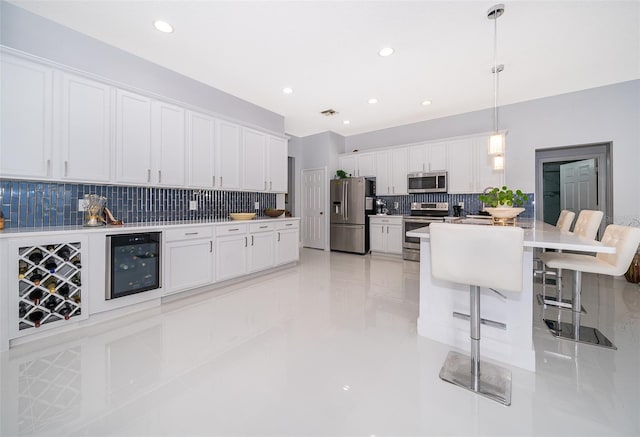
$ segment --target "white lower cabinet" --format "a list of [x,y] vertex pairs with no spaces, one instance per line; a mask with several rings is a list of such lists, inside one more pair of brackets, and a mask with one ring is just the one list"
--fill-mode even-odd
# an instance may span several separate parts
[[164,251],[165,261],[165,266],[163,286],[166,294],[204,286],[214,282],[214,268],[213,228],[197,227],[165,231],[165,247]]
[[216,237],[216,280],[221,281],[237,277],[245,274],[246,270],[247,248],[248,239],[247,234],[243,233],[240,235],[236,235],[220,237]]
[[402,217],[370,217],[370,251],[374,252],[394,254],[402,254]]
[[299,257],[299,230],[298,221],[293,222],[284,222],[277,225],[275,248],[275,264],[280,265],[298,261]]

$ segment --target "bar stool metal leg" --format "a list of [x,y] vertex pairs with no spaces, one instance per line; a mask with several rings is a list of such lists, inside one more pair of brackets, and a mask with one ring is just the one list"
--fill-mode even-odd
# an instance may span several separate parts
[[443,380],[508,406],[511,402],[511,372],[507,369],[485,362],[481,366],[480,353],[480,286],[470,286],[470,325],[471,357],[457,352],[450,351],[441,369],[439,376]]
[[582,326],[580,322],[581,316],[581,297],[582,275],[582,271],[574,271],[572,298],[573,303],[572,314],[572,322],[570,323],[557,321],[549,319],[544,319],[545,324],[553,335],[560,338],[574,341],[614,349],[618,349],[608,338],[597,329],[589,326]]

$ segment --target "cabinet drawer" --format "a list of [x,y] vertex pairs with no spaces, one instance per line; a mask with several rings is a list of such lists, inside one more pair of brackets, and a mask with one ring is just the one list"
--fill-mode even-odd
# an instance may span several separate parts
[[204,227],[173,229],[164,231],[164,238],[166,242],[188,240],[204,238],[211,238],[213,235],[213,228],[204,226]]
[[291,229],[298,228],[299,226],[299,221],[297,220],[294,220],[290,221],[280,221],[276,223],[275,224],[275,228],[279,230],[286,229]]
[[370,218],[370,222],[371,224],[394,225],[401,225],[402,223],[402,217],[398,216],[399,217],[388,216],[390,217],[372,217]]
[[222,225],[216,226],[215,232],[216,236],[230,235],[241,234],[247,233],[248,229],[248,225],[244,224],[229,224],[227,225]]
[[261,223],[250,224],[250,233],[263,232],[272,231],[276,228],[274,223],[263,223],[265,222]]

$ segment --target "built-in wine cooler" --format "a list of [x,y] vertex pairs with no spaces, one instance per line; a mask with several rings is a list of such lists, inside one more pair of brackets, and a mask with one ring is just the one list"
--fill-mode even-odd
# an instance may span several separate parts
[[18,305],[16,309],[18,317],[18,330],[21,331],[71,319],[82,315],[82,261],[81,242],[65,242],[19,247],[18,252],[17,280],[18,284]]
[[161,232],[151,232],[149,233],[142,233],[115,235],[107,236],[107,282],[105,298],[109,300],[160,288],[161,284]]

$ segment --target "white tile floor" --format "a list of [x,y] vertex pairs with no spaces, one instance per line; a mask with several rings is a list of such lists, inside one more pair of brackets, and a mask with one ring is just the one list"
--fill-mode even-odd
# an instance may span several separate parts
[[291,436],[536,435],[640,435],[640,288],[623,280],[585,275],[584,305],[589,313],[585,322],[594,323],[620,348],[614,351],[553,339],[539,322],[542,309],[535,303],[537,370],[535,374],[513,367],[513,405],[505,407],[439,380],[438,373],[449,347],[417,336],[418,263],[304,249],[299,266],[227,288],[225,293],[206,293],[58,338],[17,347],[1,356],[0,435],[85,435],[157,435]]

